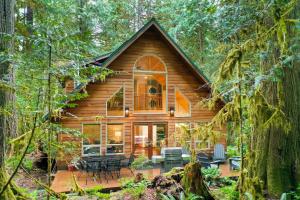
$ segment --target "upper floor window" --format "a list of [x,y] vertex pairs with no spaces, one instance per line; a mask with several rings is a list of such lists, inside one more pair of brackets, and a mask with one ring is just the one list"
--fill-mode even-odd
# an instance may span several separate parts
[[107,116],[113,116],[118,117],[124,116],[124,87],[121,87],[117,92],[113,94],[114,95],[110,97],[107,102]]
[[145,112],[157,113],[166,112],[167,93],[166,90],[167,86],[166,77],[167,73],[166,68],[164,64],[158,57],[150,55],[146,55],[138,59],[135,65],[133,70],[134,76],[134,111],[142,113]]
[[178,117],[187,117],[191,115],[191,105],[189,101],[185,95],[178,89],[176,87],[175,92],[175,116]]

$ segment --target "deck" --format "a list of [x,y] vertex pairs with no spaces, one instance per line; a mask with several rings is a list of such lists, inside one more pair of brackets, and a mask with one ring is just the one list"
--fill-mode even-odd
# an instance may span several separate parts
[[[70,192],[74,187],[74,183],[73,174],[76,178],[76,182],[77,180],[78,185],[84,189],[91,188],[98,185],[102,185],[105,188],[117,188],[121,186],[120,179],[117,179],[114,175],[114,178],[109,177],[108,182],[101,175],[101,177],[100,181],[99,179],[93,180],[90,175],[89,177],[86,185],[86,175],[85,173],[81,173],[78,171],[70,172],[72,171],[63,170],[59,170],[56,174],[51,186],[51,189],[59,193],[65,192]],[[136,170],[135,169],[134,174],[141,173],[147,178],[150,180],[161,173],[161,169],[159,168],[153,168],[155,169],[140,170]],[[228,163],[220,165],[221,176],[224,177],[228,177],[239,176],[239,172],[235,171],[230,171]],[[131,173],[129,169],[123,168],[122,167],[121,174],[121,179],[124,178],[130,178],[134,177]]]

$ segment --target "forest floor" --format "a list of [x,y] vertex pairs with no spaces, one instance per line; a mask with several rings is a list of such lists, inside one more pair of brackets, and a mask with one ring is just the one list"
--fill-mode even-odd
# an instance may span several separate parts
[[[15,180],[15,183],[22,188],[25,188],[29,190],[30,191],[41,189],[42,189],[33,179],[29,178],[25,171],[21,169],[18,173],[14,180]],[[47,175],[46,171],[43,170],[38,168],[33,168],[30,172],[30,176],[42,183],[45,184],[47,183]]]

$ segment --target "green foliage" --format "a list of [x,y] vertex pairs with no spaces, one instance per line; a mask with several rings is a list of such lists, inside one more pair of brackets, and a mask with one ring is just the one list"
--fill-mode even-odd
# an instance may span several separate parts
[[147,187],[151,184],[147,179],[144,179],[139,182],[135,183],[134,180],[135,179],[129,179],[123,178],[122,180],[121,178],[122,191],[123,195],[128,194],[134,198],[135,199],[139,199],[142,195]]
[[216,181],[221,175],[221,173],[219,168],[202,168],[201,170],[206,182],[211,183],[209,182]]
[[[21,157],[20,155],[13,155],[13,156],[7,159],[6,162],[7,166],[14,169],[18,164]],[[26,157],[23,160],[22,165],[25,169],[29,171],[32,170],[33,166],[33,162],[30,158]]]
[[285,193],[282,194],[280,200],[300,200],[300,185],[299,185],[296,190],[297,191],[292,191]]
[[222,187],[234,184],[236,183],[236,181],[229,179],[231,178],[225,177],[221,177],[221,172],[219,168],[202,168],[201,170],[204,177],[204,179],[208,186],[218,187]]
[[[181,191],[179,200],[204,200],[204,198],[198,195],[192,193],[188,193],[186,194],[182,192]],[[162,200],[176,200],[176,198],[170,194],[164,195],[166,194],[160,194]]]
[[229,145],[228,147],[227,145],[227,157],[231,158],[232,157],[239,156],[240,154],[238,150],[237,146],[233,146]]
[[108,193],[104,193],[102,192],[103,188],[103,186],[99,185],[100,186],[96,186],[92,188],[86,189],[85,192],[90,196],[94,196],[92,197],[96,196],[99,199],[110,199],[110,194]]
[[237,185],[235,181],[232,185],[219,188],[219,189],[212,190],[213,195],[217,198],[215,199],[230,200],[238,200],[239,198],[239,193],[237,189]]
[[153,168],[153,166],[151,160],[149,160],[146,156],[142,155],[140,155],[136,158],[135,159],[133,163],[132,162],[131,168],[136,169],[148,169]]

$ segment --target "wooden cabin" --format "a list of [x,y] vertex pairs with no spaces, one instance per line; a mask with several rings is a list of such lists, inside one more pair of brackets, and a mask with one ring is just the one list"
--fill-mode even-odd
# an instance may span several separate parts
[[[210,88],[208,80],[156,21],[152,19],[134,35],[114,52],[101,56],[90,64],[111,69],[116,73],[103,81],[93,81],[84,87],[89,96],[76,102],[77,106],[73,108],[64,109],[64,116],[59,123],[65,128],[77,129],[82,132],[85,138],[72,137],[68,134],[59,134],[59,142],[72,142],[78,146],[72,153],[61,151],[58,165],[62,167],[66,165],[65,161],[70,160],[75,153],[82,156],[97,155],[108,155],[123,154],[127,156],[131,153],[137,155],[142,154],[150,158],[154,155],[159,155],[161,146],[180,146],[180,132],[179,127],[184,124],[191,127],[211,120],[217,111],[208,109],[201,106],[200,101],[210,96]],[[213,146],[210,142],[203,142],[199,147],[212,150]],[[65,89],[69,92],[73,90],[73,84],[67,84]],[[219,142],[225,144],[225,137],[221,137]],[[78,86],[75,90],[80,90],[82,86]]]

